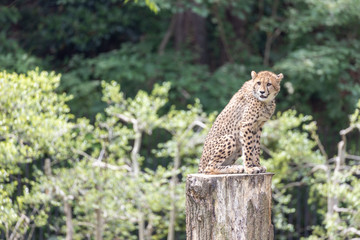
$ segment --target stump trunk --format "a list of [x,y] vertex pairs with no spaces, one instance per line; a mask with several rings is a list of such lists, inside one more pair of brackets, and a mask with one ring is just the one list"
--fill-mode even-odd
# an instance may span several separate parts
[[243,174],[215,175],[194,174],[187,176],[186,189],[186,230],[187,240],[243,240],[247,239],[252,240],[265,240],[274,238],[273,227],[271,223],[271,185],[272,173],[266,173],[262,174],[251,175]]

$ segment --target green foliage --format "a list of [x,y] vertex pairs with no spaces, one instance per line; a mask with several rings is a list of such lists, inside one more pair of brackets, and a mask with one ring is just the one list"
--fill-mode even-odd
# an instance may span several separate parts
[[175,52],[168,52],[160,56],[156,53],[152,53],[152,46],[147,44],[140,44],[132,45],[124,45],[121,49],[102,54],[95,58],[91,59],[84,59],[79,56],[75,56],[70,63],[70,71],[63,75],[61,88],[74,95],[74,99],[69,103],[72,109],[80,115],[84,115],[91,116],[104,108],[104,104],[100,102],[101,95],[98,91],[101,79],[108,82],[114,80],[123,86],[128,96],[135,96],[135,91],[140,84],[145,90],[149,90],[154,83],[169,82],[171,83],[172,88],[169,94],[169,100],[173,103],[177,102],[178,106],[183,107],[195,100],[195,96],[201,100],[207,107],[207,110],[215,110],[225,105],[233,93],[238,90],[238,86],[250,78],[248,71],[245,66],[236,64],[228,64],[223,66],[212,74],[205,65],[195,65],[192,63],[193,55],[188,52],[177,53]]
[[[170,140],[164,143],[159,144],[159,151],[156,151],[156,157],[168,157],[175,158],[176,154],[180,154],[187,164],[191,164],[193,166],[197,165],[198,156],[201,155],[201,144],[205,138],[204,134],[208,131],[210,126],[205,124],[213,122],[215,117],[213,114],[208,117],[202,110],[199,100],[197,100],[194,105],[188,105],[186,110],[176,110],[174,106],[171,109],[166,115],[162,117],[161,122],[162,122],[161,126],[169,132],[173,136]],[[181,152],[176,153],[178,147]]]
[[[146,7],[139,6],[142,1],[137,4],[124,3],[124,1],[116,1],[110,0],[106,1],[72,1],[62,0],[49,2],[42,0],[35,4],[20,4],[15,8],[19,17],[16,23],[21,29],[21,33],[20,40],[21,46],[31,50],[31,52],[39,56],[45,57],[52,56],[51,60],[54,66],[62,66],[75,54],[85,54],[87,57],[96,55],[100,52],[108,51],[119,47],[121,43],[128,41],[133,42],[138,40],[145,28],[159,30],[158,26],[141,21],[145,18],[158,21],[157,15]],[[155,9],[153,1],[147,1],[153,10]],[[62,63],[57,61],[62,58]]]
[[152,90],[151,94],[148,94],[144,91],[140,90],[133,99],[129,98],[125,100],[124,95],[120,90],[120,86],[115,81],[110,84],[106,84],[104,81],[103,85],[104,89],[104,95],[103,100],[110,105],[104,111],[110,116],[121,118],[124,118],[125,121],[134,122],[133,120],[136,120],[137,127],[141,130],[146,132],[150,134],[154,128],[158,127],[161,121],[158,116],[159,109],[165,105],[167,101],[167,97],[170,86],[167,82],[163,86],[155,85],[153,90]]
[[[33,56],[28,55],[25,51],[19,48],[15,48],[17,49],[12,53],[8,52],[5,54],[0,54],[0,70],[6,70],[9,72],[26,73],[29,69],[34,69],[38,66],[42,65],[40,60]],[[0,38],[2,38],[1,35]]]
[[0,123],[0,134],[1,138],[0,147],[0,163],[1,167],[0,188],[0,193],[2,197],[0,227],[6,234],[10,234],[18,220],[28,222],[16,230],[21,232],[27,229],[30,219],[26,215],[29,210],[24,202],[24,198],[29,192],[28,186],[30,182],[29,178],[23,177],[22,182],[14,181],[16,175],[21,176],[28,167],[30,163],[39,163],[39,159],[50,158],[52,162],[61,162],[72,157],[70,150],[73,145],[71,129],[75,126],[69,121],[74,117],[68,113],[69,109],[64,102],[70,99],[63,94],[58,94],[54,93],[54,89],[59,85],[60,76],[53,73],[41,72],[37,70],[29,72],[25,75],[19,75],[15,73],[0,72],[0,92],[1,96],[0,103],[1,108]]
[[6,184],[9,180],[9,175],[6,170],[2,168],[0,171],[0,190],[1,204],[0,211],[1,215],[0,220],[0,229],[4,231],[8,231],[7,226],[11,226],[14,225],[19,218],[16,205],[14,205],[11,199],[11,195],[14,191],[14,189],[15,185]]
[[[152,11],[155,13],[156,13],[160,10],[158,4],[160,3],[163,7],[165,4],[165,2],[150,0],[141,1],[135,0],[134,2],[139,5],[142,6],[146,6]],[[76,0],[57,0],[57,4],[62,5],[69,5],[89,3],[89,2],[92,4],[96,3],[96,1],[92,1]],[[131,1],[129,0],[122,1],[116,0],[111,0],[110,3],[115,4],[122,4],[123,2],[127,3]]]
[[333,0],[325,1],[308,0],[304,1],[297,1],[297,5],[306,6],[297,10],[295,7],[290,8],[289,15],[289,22],[288,27],[291,33],[290,38],[298,38],[302,37],[305,33],[310,33],[321,26],[329,27],[326,29],[329,31],[333,30],[338,30],[338,31],[351,25],[358,22],[360,18],[359,11],[359,6],[357,1],[347,0]]
[[[168,179],[181,171],[185,176],[189,171],[188,164],[194,172],[195,159],[198,155],[204,138],[204,127],[209,127],[206,114],[202,111],[199,102],[185,110],[176,110],[173,106],[167,115],[159,116],[159,111],[166,103],[170,84],[156,85],[150,94],[140,90],[134,98],[126,98],[116,82],[106,83],[102,83],[104,95],[103,99],[107,105],[104,114],[98,114],[93,127],[87,120],[79,120],[73,134],[78,141],[71,150],[76,160],[65,165],[55,165],[48,174],[44,174],[39,171],[36,180],[32,185],[31,198],[26,198],[27,204],[41,204],[47,208],[46,212],[54,208],[58,208],[63,212],[63,207],[66,201],[72,206],[73,212],[74,239],[80,239],[95,235],[99,224],[103,224],[102,229],[104,238],[136,239],[135,230],[139,229],[139,222],[140,216],[147,223],[149,234],[154,239],[160,239],[167,235],[170,207],[173,202],[179,211],[177,215],[177,223],[182,223],[185,219],[184,210],[185,206],[184,179],[174,187],[170,187]],[[148,159],[139,152],[135,152],[137,142],[145,134],[151,134],[156,129],[166,129],[173,137],[153,151],[158,158],[163,158],[171,162],[175,151],[174,146],[180,146],[180,154],[183,159],[180,168],[175,170],[171,164],[167,167],[158,166],[154,171],[143,167]],[[65,218],[53,222],[54,229],[64,225]],[[43,218],[33,219],[39,227],[43,224]],[[170,189],[174,190],[176,199],[170,198],[169,193]],[[63,226],[59,231],[51,234],[66,234]],[[184,225],[176,224],[176,230],[182,230]]]
[[[274,199],[275,203],[273,208],[274,214],[274,220],[275,228],[283,231],[294,232],[294,226],[287,222],[286,216],[295,212],[294,195],[293,191],[297,185],[307,185],[311,187],[312,180],[311,169],[317,164],[323,164],[325,160],[319,151],[313,151],[316,146],[316,142],[312,139],[309,131],[314,123],[311,116],[297,115],[296,111],[289,110],[281,114],[279,112],[274,119],[265,124],[262,136],[262,144],[264,144],[265,154],[269,155],[269,158],[262,162],[268,169],[268,171],[276,173],[273,178]],[[294,181],[298,183],[293,185]]]
[[[2,94],[8,97],[1,99],[2,112],[1,145],[2,163],[0,193],[2,197],[0,227],[8,235],[13,232],[24,234],[36,226],[44,226],[50,221],[52,230],[48,237],[64,235],[66,231],[65,223],[70,221],[74,228],[74,239],[80,239],[100,233],[105,239],[134,239],[143,222],[148,235],[155,239],[162,239],[167,235],[172,209],[177,209],[175,217],[175,231],[184,231],[185,185],[184,181],[187,174],[195,171],[203,140],[216,115],[205,115],[198,99],[194,105],[188,105],[186,110],[177,110],[175,106],[167,108],[170,84],[155,85],[151,92],[140,91],[132,98],[126,98],[119,85],[114,81],[110,83],[102,82],[103,100],[107,106],[103,114],[98,114],[93,125],[86,119],[79,119],[74,123],[65,102],[70,97],[53,92],[59,84],[60,77],[52,73],[32,71],[24,75],[1,73]],[[350,237],[356,236],[353,231],[359,223],[358,196],[353,194],[359,184],[356,174],[359,170],[357,164],[350,165],[350,171],[343,171],[328,178],[324,172],[314,170],[326,167],[326,157],[318,149],[317,126],[310,116],[298,115],[293,109],[279,114],[267,123],[264,128],[262,141],[266,161],[263,161],[269,170],[277,173],[273,178],[274,200],[274,226],[283,233],[298,236],[294,231],[294,226],[287,221],[287,216],[294,214],[295,206],[294,197],[296,186],[307,186],[311,196],[309,204],[317,207],[319,214],[324,216],[324,225],[315,227],[310,240],[322,234]],[[141,148],[145,146],[144,136],[163,129],[170,134],[166,141],[157,143],[157,148],[151,149],[151,155],[145,155]],[[14,198],[18,182],[11,180],[15,174],[24,174],[24,165],[30,163],[43,164],[24,179],[23,192]],[[343,210],[340,215],[325,215],[324,199],[335,196]],[[146,168],[147,162],[154,158],[167,163],[163,166],[157,165],[153,170]],[[359,123],[359,108],[351,117],[351,126],[357,127]],[[71,206],[72,218],[68,219],[65,213],[65,203]],[[62,219],[48,214],[55,209],[65,215]],[[15,229],[20,220],[27,223]],[[331,183],[336,180],[337,186]]]
[[[172,214],[170,213],[168,226],[172,220],[175,222],[174,230],[182,231],[184,227],[185,217],[185,180],[187,175],[196,171],[198,163],[198,156],[201,156],[202,144],[210,127],[210,125],[214,119],[214,115],[207,116],[203,111],[199,101],[197,100],[194,105],[188,105],[186,110],[176,110],[174,106],[171,109],[166,115],[162,117],[162,122],[161,126],[171,134],[171,139],[164,143],[158,143],[158,149],[153,150],[157,158],[172,158],[173,163],[169,167],[171,178],[169,182],[169,187],[170,193],[168,190],[169,204],[169,210],[173,212],[175,216],[171,219]],[[178,176],[180,173],[182,177],[179,183]]]
[[[278,100],[278,110],[283,111],[266,124],[263,135],[264,163],[274,173],[274,220],[278,239],[297,238],[311,234],[310,240],[334,236],[340,239],[357,238],[356,231],[359,225],[358,198],[358,163],[353,159],[346,159],[344,169],[335,174],[335,158],[326,159],[336,154],[339,130],[348,126],[347,115],[351,113],[360,97],[359,76],[360,49],[359,34],[359,2],[354,0],[302,1],[223,1],[203,0],[187,1],[140,0],[132,1],[106,0],[4,1],[0,6],[0,69],[7,71],[0,74],[0,156],[0,236],[38,234],[37,227],[42,227],[46,234],[32,238],[59,238],[66,234],[65,202],[71,205],[75,239],[93,238],[95,234],[99,216],[104,219],[103,234],[104,239],[136,239],[142,218],[152,239],[163,239],[167,236],[172,206],[176,207],[176,238],[184,238],[184,179],[187,174],[195,172],[204,136],[215,116],[204,113],[200,101],[206,112],[220,111],[245,81],[249,79],[251,70],[270,70],[284,73],[285,79]],[[352,133],[347,138],[346,156],[359,156],[358,135]],[[332,197],[339,199],[338,207],[344,211],[328,215],[327,200]],[[300,204],[306,205],[306,212],[316,219],[312,230],[305,222]],[[356,109],[350,120],[350,128],[358,129],[360,109]],[[54,73],[41,72],[35,68],[61,73],[62,77]],[[141,142],[138,151],[133,151],[136,141]],[[139,174],[134,177],[136,167]]]
[[328,208],[322,226],[315,226],[313,233],[308,239],[323,239],[323,237],[337,239],[351,239],[359,236],[360,217],[359,204],[359,187],[360,181],[358,176],[360,171],[360,166],[356,157],[346,156],[341,156],[347,152],[346,145],[346,134],[352,130],[360,130],[360,121],[359,116],[360,100],[355,111],[350,117],[350,127],[341,131],[343,141],[339,142],[339,146],[344,146],[343,150],[339,151],[339,155],[334,158],[333,165],[330,160],[325,169],[327,174],[318,175],[318,183],[313,187],[320,195],[328,200]]
[[[317,126],[310,116],[296,115],[296,111],[290,110],[282,114],[278,113],[275,119],[268,122],[264,127],[262,142],[264,145],[264,153],[270,156],[265,163],[269,170],[277,173],[273,178],[274,199],[276,203],[273,208],[274,214],[274,223],[276,228],[285,232],[294,232],[294,226],[288,223],[286,216],[296,214],[295,210],[296,204],[294,201],[297,186],[305,187],[309,192],[309,196],[308,203],[312,209],[317,209],[318,215],[323,216],[323,225],[317,226],[313,226],[313,234],[307,239],[326,239],[330,238],[339,239],[343,239],[352,238],[358,236],[359,217],[360,213],[357,209],[359,204],[357,190],[359,183],[358,172],[359,174],[359,165],[353,157],[345,158],[341,164],[340,155],[328,160],[327,155],[321,143],[317,134]],[[358,117],[359,109],[356,109],[354,114],[350,118],[350,128],[359,128],[359,121]],[[283,235],[279,235],[278,239],[286,239]],[[342,141],[339,146],[346,143]],[[328,208],[334,208],[333,212]],[[298,233],[292,233],[299,237]],[[333,202],[335,205],[328,205]]]
[[360,45],[355,36],[359,35],[359,30],[352,27],[359,22],[359,4],[355,1],[348,0],[340,1],[317,1],[310,0],[306,1],[295,1],[293,6],[289,7],[284,24],[280,27],[287,37],[289,43],[286,56],[276,63],[274,68],[279,71],[283,71],[288,81],[285,86],[287,89],[286,100],[299,111],[308,114],[312,114],[323,124],[332,124],[338,129],[346,127],[346,115],[353,111],[353,107],[360,96],[360,89],[354,78],[359,67],[360,57],[358,49]]
[[[50,73],[45,72],[31,71],[25,75],[11,74],[4,72],[0,72],[1,86],[0,93],[3,97],[0,99],[1,111],[1,132],[3,155],[2,159],[7,160],[3,164],[15,166],[19,163],[26,163],[46,155],[51,155],[54,160],[59,159],[59,160],[68,155],[60,151],[64,149],[65,143],[59,140],[68,133],[72,125],[69,122],[73,115],[68,114],[69,109],[64,103],[70,98],[62,94],[56,94],[52,91],[59,85],[60,76]],[[6,147],[10,151],[5,151]]]
[[357,108],[356,108],[354,113],[350,116],[350,125],[353,126],[357,124],[360,124],[360,99],[357,103]]
[[[287,59],[278,63],[276,68],[283,72],[288,77],[288,81],[285,86],[288,91],[287,99],[295,103],[294,105],[299,111],[308,113],[312,112],[314,107],[321,107],[319,113],[326,111],[329,119],[333,122],[339,122],[347,116],[342,109],[351,107],[355,105],[355,99],[360,98],[360,90],[359,85],[351,81],[351,76],[348,71],[350,71],[359,64],[360,55],[357,54],[353,44],[331,42],[325,46],[313,46],[293,52]],[[301,103],[312,100],[318,101],[317,105],[310,106]],[[349,59],[354,59],[357,63],[352,66],[348,64]],[[344,98],[340,97],[348,92]]]
[[17,8],[11,7],[4,7],[0,6],[0,23],[2,27],[2,31],[0,31],[0,43],[1,41],[0,50],[0,70],[5,70],[9,72],[26,73],[28,70],[33,69],[38,66],[42,65],[41,60],[29,54],[23,49],[19,46],[18,42],[10,38],[10,33],[11,25],[17,23],[20,18],[20,14]]

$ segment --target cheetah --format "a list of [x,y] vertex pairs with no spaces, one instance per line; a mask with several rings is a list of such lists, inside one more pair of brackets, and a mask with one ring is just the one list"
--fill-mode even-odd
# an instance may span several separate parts
[[[250,80],[246,81],[238,92],[233,96],[228,104],[217,117],[205,140],[202,154],[199,165],[199,173],[210,174],[233,174],[245,172],[249,174],[262,173],[266,172],[266,168],[260,165],[259,157],[260,153],[260,137],[264,123],[269,120],[275,110],[276,105],[275,98],[280,90],[280,83],[283,78],[283,73],[277,75],[268,71],[262,71],[258,73],[252,70]],[[244,158],[244,166],[240,165],[234,165],[235,161],[243,154]]]

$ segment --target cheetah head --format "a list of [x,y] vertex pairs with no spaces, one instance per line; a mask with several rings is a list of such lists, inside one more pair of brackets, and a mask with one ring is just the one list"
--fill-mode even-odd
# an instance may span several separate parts
[[258,73],[252,70],[251,74],[252,78],[253,90],[253,95],[260,101],[265,102],[269,102],[273,100],[279,92],[280,90],[280,83],[283,78],[283,74],[281,73],[277,75],[271,72],[267,71],[262,71]]

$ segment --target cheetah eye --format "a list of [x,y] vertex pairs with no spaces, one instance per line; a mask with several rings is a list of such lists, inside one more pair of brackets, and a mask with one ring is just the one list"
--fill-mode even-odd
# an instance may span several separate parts
[[260,83],[262,82],[257,82],[258,85],[262,84]]
[[271,86],[272,84],[271,83],[267,83],[267,86]]

